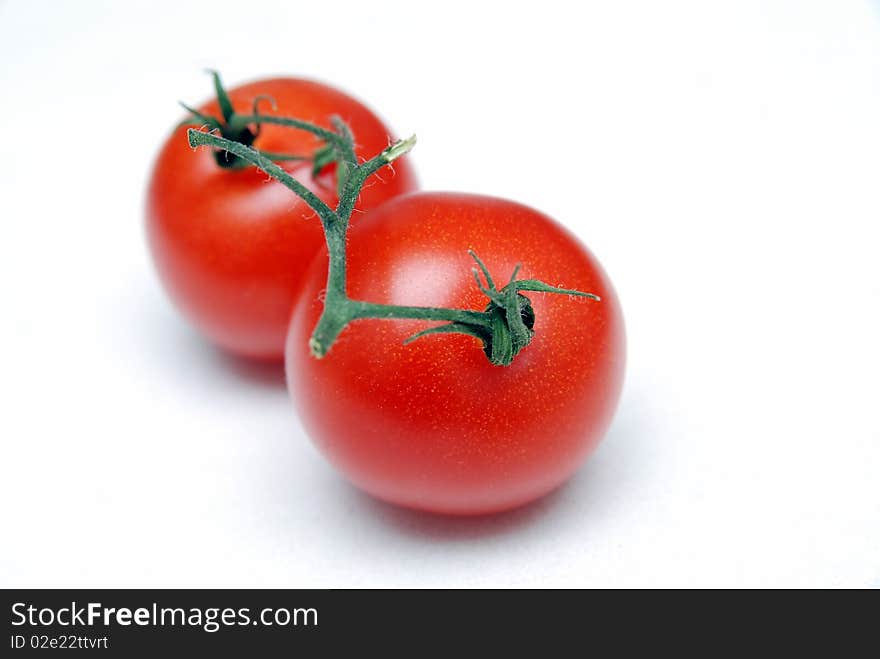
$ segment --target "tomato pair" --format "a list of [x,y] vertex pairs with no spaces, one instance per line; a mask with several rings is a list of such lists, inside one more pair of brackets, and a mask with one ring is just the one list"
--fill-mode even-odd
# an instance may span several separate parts
[[[285,354],[288,386],[307,431],[328,458],[358,486],[383,500],[428,511],[461,514],[494,512],[526,503],[554,489],[570,476],[600,440],[610,422],[621,389],[625,349],[622,317],[614,290],[598,262],[570,233],[544,214],[510,201],[466,194],[415,192],[415,177],[406,158],[367,180],[347,240],[345,287],[350,298],[385,305],[485,310],[491,290],[481,291],[474,279],[471,250],[482,259],[478,281],[506,283],[520,264],[519,277],[592,293],[601,300],[520,292],[520,307],[531,341],[504,367],[487,359],[487,337],[479,332],[444,333],[405,343],[413,334],[433,325],[422,320],[353,319],[323,359],[312,357],[309,338],[322,313],[328,261],[321,224],[310,207],[252,166],[229,166],[228,156],[205,149],[191,151],[182,128],[174,132],[161,151],[150,186],[147,217],[150,242],[162,280],[181,311],[214,342],[237,353],[270,359]],[[261,95],[271,95],[276,105],[271,114],[296,117],[330,128],[330,115],[339,115],[352,127],[358,159],[370,159],[389,144],[388,131],[374,115],[354,100],[322,84],[291,79],[273,79],[243,86],[228,93],[235,110],[249,113]],[[240,131],[237,140],[261,151],[312,158],[324,148],[311,135],[288,127],[263,124]],[[333,166],[313,176],[313,161],[281,160],[277,163],[332,207],[338,200]],[[225,109],[214,102],[199,108],[204,116],[220,116]]]

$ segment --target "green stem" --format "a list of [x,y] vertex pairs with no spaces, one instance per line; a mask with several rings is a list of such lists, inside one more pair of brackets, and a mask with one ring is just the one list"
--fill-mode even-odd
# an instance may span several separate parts
[[333,209],[263,153],[239,142],[200,130],[188,129],[190,147],[208,146],[225,151],[258,168],[287,187],[305,201],[318,215],[322,223],[329,257],[326,293],[323,311],[309,341],[310,351],[317,358],[325,356],[348,323],[362,319],[411,319],[449,323],[416,333],[409,340],[432,334],[455,332],[473,336],[483,341],[486,354],[495,365],[508,365],[519,351],[529,343],[533,333],[534,315],[528,299],[519,291],[526,290],[599,298],[579,291],[553,287],[536,280],[517,280],[518,265],[508,285],[499,291],[485,266],[472,251],[472,255],[485,277],[488,288],[483,286],[475,270],[476,283],[491,301],[485,311],[435,307],[387,305],[348,298],[346,282],[346,236],[350,218],[360,192],[368,178],[409,151],[415,145],[415,136],[394,143],[374,157],[361,164],[357,162],[351,130],[340,118],[331,119],[336,133],[299,120],[280,117],[233,115],[233,119],[243,125],[253,122],[271,123],[305,130],[327,141],[338,152],[340,169],[345,170],[337,207]]
[[462,309],[438,307],[404,306],[373,303],[362,301],[348,300],[352,306],[353,318],[358,319],[410,319],[453,322],[489,327],[489,323],[484,312]]
[[329,255],[327,287],[327,294],[333,299],[347,299],[346,274],[346,243],[347,223],[337,217],[333,222],[325,226],[325,239]]
[[409,319],[456,323],[485,328],[490,331],[490,325],[485,313],[471,310],[449,308],[388,305],[356,300],[345,297],[336,297],[329,288],[324,302],[325,308],[309,342],[310,349],[313,355],[320,358],[324,356],[333,344],[341,331],[352,321],[364,319]]

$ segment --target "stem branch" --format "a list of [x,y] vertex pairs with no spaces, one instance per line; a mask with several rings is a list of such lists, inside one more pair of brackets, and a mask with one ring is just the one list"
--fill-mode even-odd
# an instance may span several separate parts
[[[483,342],[486,354],[494,364],[507,365],[519,351],[529,343],[533,334],[534,314],[529,301],[520,291],[533,291],[580,296],[599,300],[596,296],[578,291],[554,287],[537,280],[517,280],[518,265],[506,287],[498,290],[486,267],[475,254],[470,252],[487,281],[484,287],[475,269],[474,274],[478,285],[491,302],[484,311],[450,308],[389,305],[350,299],[347,294],[346,277],[346,236],[350,218],[361,190],[368,178],[412,149],[416,141],[415,136],[393,143],[375,157],[358,164],[351,129],[338,117],[331,118],[333,131],[297,119],[260,114],[246,115],[235,114],[220,84],[218,75],[214,74],[226,126],[244,130],[250,124],[268,123],[304,130],[323,140],[338,155],[339,201],[335,210],[272,160],[281,156],[258,151],[234,139],[192,128],[187,131],[190,147],[210,147],[224,151],[256,167],[285,186],[305,201],[317,214],[322,222],[329,258],[326,294],[323,311],[309,342],[311,353],[320,358],[328,352],[339,335],[350,322],[362,319],[410,319],[448,323],[413,334],[408,341],[428,335],[455,332],[476,337]],[[223,130],[223,125],[192,110],[193,115],[213,130]]]

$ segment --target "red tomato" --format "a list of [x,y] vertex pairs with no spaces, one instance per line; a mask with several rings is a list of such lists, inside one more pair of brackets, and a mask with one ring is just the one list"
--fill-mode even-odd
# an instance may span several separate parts
[[[282,359],[289,315],[305,271],[324,241],[319,220],[309,208],[282,185],[252,167],[233,169],[220,167],[210,149],[193,150],[187,145],[186,128],[175,129],[160,151],[150,181],[147,202],[147,230],[152,253],[161,278],[172,299],[188,319],[215,343],[233,352],[250,357]],[[344,93],[317,82],[281,77],[251,83],[228,91],[236,113],[250,114],[255,97],[266,94],[274,99],[278,108],[271,110],[267,101],[260,105],[260,112],[299,118],[330,128],[329,117],[336,114],[348,122],[356,138],[358,155],[367,159],[388,146],[390,132],[372,112]],[[417,186],[413,172],[405,157],[366,185],[356,208],[364,211]],[[311,134],[296,129],[263,124],[253,147],[270,152],[311,156],[320,144]],[[280,163],[329,204],[336,205],[335,177],[328,175],[312,180],[310,163],[284,162]],[[216,100],[199,107],[201,113],[221,117]]]
[[569,478],[604,435],[620,395],[625,359],[624,325],[615,292],[598,262],[573,236],[547,216],[513,202],[481,196],[446,193],[416,193],[394,199],[368,214],[349,234],[348,285],[351,298],[387,304],[456,307],[483,311],[488,301],[473,282],[471,248],[482,258],[499,287],[506,284],[517,263],[523,263],[519,279],[539,279],[549,284],[598,294],[602,301],[527,291],[535,313],[535,337],[507,367],[491,365],[477,339],[461,334],[434,335],[403,345],[405,338],[428,325],[422,321],[358,320],[346,328],[323,360],[309,355],[308,339],[318,319],[327,270],[319,259],[310,271],[294,312],[287,342],[286,367],[289,387],[306,429],[325,455],[356,485],[383,500],[418,509],[452,514],[480,514],[516,507],[547,493]]

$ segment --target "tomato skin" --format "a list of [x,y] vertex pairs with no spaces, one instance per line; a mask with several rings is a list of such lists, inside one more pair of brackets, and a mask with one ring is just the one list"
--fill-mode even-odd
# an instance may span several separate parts
[[572,235],[545,215],[510,201],[474,195],[419,192],[397,198],[370,212],[350,233],[348,257],[349,296],[378,303],[484,309],[487,301],[473,283],[471,248],[484,260],[499,287],[506,284],[516,263],[522,263],[521,277],[601,295],[601,302],[561,295],[527,292],[536,314],[535,336],[507,368],[490,364],[476,338],[457,334],[434,335],[403,346],[404,339],[427,326],[424,321],[358,320],[346,328],[323,360],[311,357],[306,343],[319,317],[326,272],[319,260],[309,273],[292,317],[285,354],[289,390],[306,429],[323,453],[356,485],[379,498],[403,506],[440,513],[479,514],[511,509],[544,495],[565,481],[596,446],[610,423],[621,390],[625,357],[624,324],[616,294],[598,262]]
[[[236,170],[219,167],[211,149],[192,150],[187,143],[185,126],[174,130],[159,152],[148,187],[146,215],[148,242],[162,282],[178,308],[209,339],[231,352],[250,357],[282,360],[290,312],[306,269],[323,244],[323,232],[315,213],[288,189],[252,167]],[[269,94],[278,105],[272,110],[267,101],[260,102],[260,112],[304,119],[329,128],[329,117],[336,114],[348,122],[354,133],[360,158],[372,157],[388,145],[390,132],[370,110],[345,94],[323,84],[302,79],[280,78],[257,81],[228,91],[236,112],[250,115],[254,97]],[[405,157],[395,163],[394,173],[386,172],[368,183],[357,204],[358,210],[367,210],[394,196],[415,189],[417,180]],[[311,156],[320,143],[311,134],[295,129],[265,124],[253,145],[260,150]],[[310,163],[286,162],[281,164],[327,203],[336,205],[335,178],[331,173],[315,181],[310,174]],[[201,112],[220,118],[216,100],[199,107]]]

